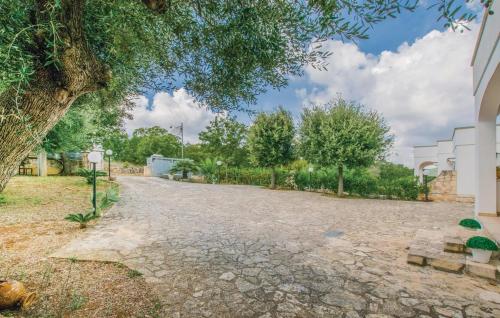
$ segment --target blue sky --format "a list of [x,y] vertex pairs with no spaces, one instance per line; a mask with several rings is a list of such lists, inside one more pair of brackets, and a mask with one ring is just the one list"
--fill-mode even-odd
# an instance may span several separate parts
[[[258,103],[251,108],[258,111],[269,111],[283,104],[298,121],[303,106],[312,102],[323,103],[341,93],[345,98],[355,100],[382,113],[392,128],[396,140],[390,160],[412,166],[412,145],[431,144],[438,139],[450,138],[453,128],[472,123],[473,104],[470,62],[479,22],[471,24],[472,31],[454,32],[443,28],[444,21],[435,21],[438,13],[421,8],[412,13],[405,12],[395,19],[390,19],[378,24],[369,32],[370,38],[356,43],[344,43],[337,40],[326,41],[325,45],[333,54],[328,60],[328,71],[320,72],[306,67],[304,77],[290,79],[289,86],[280,90],[271,90],[258,97]],[[127,123],[126,127],[129,132],[138,127],[157,125],[167,128],[184,121],[187,142],[196,142],[198,133],[214,118],[212,113],[200,109],[186,91],[181,89],[175,92],[139,97],[133,114],[135,119]],[[242,122],[251,123],[249,115],[239,112],[238,117]]]
[[[395,51],[404,42],[413,42],[418,38],[422,37],[429,32],[435,29],[440,30],[444,29],[442,21],[437,21],[436,12],[422,7],[413,12],[404,12],[397,18],[386,20],[379,24],[375,25],[373,29],[369,31],[369,39],[357,41],[358,46],[363,53],[377,55],[384,51]],[[291,81],[289,86],[280,91],[276,90],[270,91],[258,97],[258,102],[255,108],[259,110],[271,110],[281,104],[286,105],[289,110],[300,113],[302,100],[294,93],[296,89],[311,87],[311,84],[303,78]]]

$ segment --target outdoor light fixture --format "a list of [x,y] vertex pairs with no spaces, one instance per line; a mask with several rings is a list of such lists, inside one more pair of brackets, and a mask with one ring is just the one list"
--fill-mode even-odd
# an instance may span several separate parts
[[94,217],[97,213],[96,208],[96,163],[98,163],[101,159],[101,155],[98,151],[93,151],[88,154],[88,159],[91,164],[92,162],[93,176],[93,195],[92,199],[93,207],[93,211]]
[[220,185],[220,168],[222,164],[222,161],[218,160],[216,163],[218,168],[218,182]]
[[111,180],[111,157],[113,153],[114,152],[110,149],[109,149],[105,151],[105,153],[108,157],[108,180],[112,181]]
[[311,177],[312,173],[314,170],[314,169],[311,165],[308,169],[309,175],[309,190],[311,190]]

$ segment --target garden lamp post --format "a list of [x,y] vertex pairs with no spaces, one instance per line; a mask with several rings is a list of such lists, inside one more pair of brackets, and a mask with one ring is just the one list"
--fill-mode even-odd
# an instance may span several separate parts
[[218,181],[219,185],[221,183],[220,180],[220,168],[222,164],[222,161],[218,160],[216,163],[218,168]]
[[113,153],[114,152],[110,149],[107,149],[105,153],[108,157],[108,180],[112,181],[111,180],[111,157]]
[[91,164],[92,162],[93,176],[93,194],[92,198],[93,208],[93,212],[94,216],[97,214],[96,207],[97,206],[96,201],[96,165],[101,159],[101,155],[98,151],[93,151],[88,154],[88,159]]
[[309,189],[311,192],[311,179],[312,173],[314,170],[314,169],[311,165],[308,169],[309,175]]

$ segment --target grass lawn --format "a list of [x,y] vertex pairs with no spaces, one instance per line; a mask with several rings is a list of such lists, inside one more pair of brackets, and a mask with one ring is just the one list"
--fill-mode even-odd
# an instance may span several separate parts
[[[14,177],[0,196],[0,279],[14,279],[23,282],[29,290],[37,292],[38,300],[28,311],[3,311],[0,315],[19,317],[155,317],[161,308],[157,298],[142,278],[120,264],[108,264],[93,262],[80,262],[47,258],[50,254],[65,244],[83,233],[76,223],[71,223],[63,219],[68,213],[84,213],[91,208],[91,188],[82,177]],[[98,181],[98,191],[105,191],[107,187],[116,186],[103,179]],[[92,221],[89,225],[91,229],[97,221]]]

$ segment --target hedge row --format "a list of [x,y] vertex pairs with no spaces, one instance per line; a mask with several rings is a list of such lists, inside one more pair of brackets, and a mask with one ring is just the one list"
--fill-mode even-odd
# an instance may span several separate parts
[[[358,195],[364,197],[379,197],[391,199],[416,200],[420,191],[420,187],[416,178],[410,175],[406,176],[378,177],[366,169],[349,169],[344,174],[344,190],[352,195]],[[338,176],[336,168],[322,168],[310,173],[305,168],[297,171],[293,170],[277,169],[277,186],[286,189],[304,190],[310,188],[315,190],[324,189],[336,192],[338,185]],[[219,176],[221,183],[254,185],[261,186],[269,186],[271,175],[271,170],[263,168],[221,168]]]

